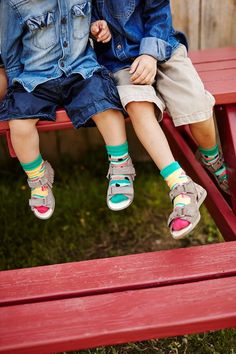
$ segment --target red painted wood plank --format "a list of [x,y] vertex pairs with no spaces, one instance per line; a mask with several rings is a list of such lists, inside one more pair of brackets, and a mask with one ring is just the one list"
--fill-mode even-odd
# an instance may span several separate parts
[[227,81],[218,81],[212,82],[214,81],[206,82],[204,83],[207,90],[212,93],[212,94],[215,98],[217,106],[218,105],[222,105],[231,104],[236,102],[236,82],[233,80],[229,80]]
[[214,330],[232,327],[236,326],[236,277],[231,277],[158,288],[146,289],[85,297],[6,307],[0,309],[0,353],[23,354],[49,353],[83,349],[104,345],[123,343],[130,341],[142,340]]
[[[56,122],[52,121],[39,121],[37,124],[39,131],[53,130],[64,129],[73,128],[73,126],[71,122],[64,109],[58,109],[56,113]],[[8,121],[1,121],[0,124],[0,134],[5,134],[7,130],[8,132],[9,130],[9,126]]]
[[194,65],[198,72],[206,71],[207,72],[215,70],[234,69],[236,68],[236,59],[233,60],[221,61],[202,63],[198,63],[194,64]]
[[211,48],[193,51],[189,52],[189,55],[194,64],[199,63],[214,62],[219,61],[234,60],[236,57],[236,47],[227,47],[223,48]]
[[236,274],[236,242],[232,242],[188,248],[125,256],[71,263],[61,264],[0,272],[0,302],[1,306],[14,303],[35,301],[75,296],[82,296],[100,293],[155,286],[163,286],[169,284],[173,284],[231,275]]
[[207,71],[199,72],[199,76],[200,76],[204,83],[206,83],[210,81],[212,82],[223,81],[221,80],[228,81],[233,81],[236,85],[236,77],[235,79],[236,73],[236,68],[234,69],[229,68],[231,69],[219,70]]
[[231,195],[232,207],[236,216],[236,155],[236,104],[232,105],[216,107],[216,116],[222,147],[224,154],[225,159],[227,163],[229,174],[229,182],[231,191]]
[[162,126],[174,153],[176,159],[180,161],[183,167],[192,178],[207,189],[208,195],[205,203],[209,211],[226,241],[236,240],[236,217],[231,207],[228,203],[225,198],[212,180],[207,173],[195,158],[194,154],[189,145],[181,134],[179,130],[174,127],[171,119],[167,117],[163,120]]

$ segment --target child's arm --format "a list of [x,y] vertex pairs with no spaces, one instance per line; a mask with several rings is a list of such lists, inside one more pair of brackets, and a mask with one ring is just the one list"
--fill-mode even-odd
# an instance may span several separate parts
[[157,60],[151,56],[149,55],[141,55],[134,60],[129,71],[132,75],[130,79],[133,84],[147,85],[151,85],[154,81],[157,71]]
[[90,31],[93,38],[94,39],[98,42],[106,43],[110,41],[112,36],[106,21],[101,19],[98,13],[97,9],[97,5],[95,0],[93,0],[92,3],[92,14]]
[[146,0],[145,2],[143,14],[144,30],[144,36],[140,44],[140,48],[139,55],[146,54],[150,55],[155,58],[159,61],[163,61],[171,56],[172,48],[168,42],[168,38],[172,30],[172,18],[170,4],[170,0]]
[[2,1],[0,7],[1,39],[1,53],[7,76],[10,85],[12,83],[12,79],[20,74],[23,70],[23,66],[20,59],[22,51],[22,43],[21,39],[23,31],[23,26],[20,21],[19,17],[16,15],[16,11],[13,11],[9,1]]
[[106,21],[102,20],[97,20],[91,24],[90,30],[91,34],[96,40],[98,42],[106,43],[110,41],[112,36]]
[[152,84],[155,78],[157,70],[157,61],[163,61],[166,57],[171,55],[171,47],[167,41],[172,25],[170,2],[169,0],[146,0],[145,2],[143,14],[144,28],[144,36],[140,44],[140,50],[139,52],[140,56],[135,59],[131,67],[130,73],[134,75],[131,76],[131,81],[135,84]]

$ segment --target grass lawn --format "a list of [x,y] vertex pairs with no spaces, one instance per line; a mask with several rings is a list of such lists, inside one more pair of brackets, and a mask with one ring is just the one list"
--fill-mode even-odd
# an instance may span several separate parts
[[[0,266],[1,270],[91,259],[121,255],[197,245],[222,241],[222,237],[204,206],[201,208],[202,216],[201,222],[188,238],[177,242],[170,237],[166,223],[171,208],[168,196],[168,190],[159,175],[153,164],[148,162],[136,164],[137,176],[135,183],[135,200],[131,207],[124,211],[116,213],[108,210],[105,201],[107,182],[105,178],[107,167],[106,157],[102,148],[100,152],[92,152],[79,165],[65,159],[59,165],[55,166],[56,176],[54,192],[56,199],[56,209],[52,219],[45,221],[37,220],[30,211],[27,203],[29,192],[24,175],[16,161],[12,160],[10,166],[1,167],[0,180],[0,232],[1,236],[0,257]],[[100,354],[157,353],[226,354],[236,354],[236,329],[204,334],[171,338],[138,343],[132,343],[119,346],[80,351],[81,354],[95,353]]]

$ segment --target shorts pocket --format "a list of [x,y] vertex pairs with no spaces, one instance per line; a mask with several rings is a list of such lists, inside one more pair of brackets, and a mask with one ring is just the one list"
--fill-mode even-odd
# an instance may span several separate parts
[[91,11],[91,2],[82,0],[82,2],[75,5],[71,8],[73,35],[74,38],[80,39],[88,35],[90,29]]
[[55,16],[54,12],[48,12],[40,16],[34,17],[29,18],[26,22],[26,26],[29,30],[32,37],[33,44],[38,48],[43,49],[47,49],[55,44],[57,39],[56,33],[55,20]]

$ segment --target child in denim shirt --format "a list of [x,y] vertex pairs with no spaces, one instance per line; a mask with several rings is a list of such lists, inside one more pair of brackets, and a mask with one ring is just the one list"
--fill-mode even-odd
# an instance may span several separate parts
[[58,107],[64,107],[73,124],[76,128],[96,124],[105,141],[110,163],[108,175],[110,181],[107,196],[107,202],[109,207],[114,210],[119,210],[125,208],[132,202],[133,194],[133,188],[132,183],[135,173],[129,154],[121,105],[116,87],[108,72],[97,63],[94,51],[88,42],[91,12],[91,0],[12,0],[10,1],[1,1],[0,15],[1,31],[1,53],[9,84],[8,92],[0,106],[0,120],[9,120],[12,143],[16,154],[28,177],[28,183],[31,189],[31,197],[29,203],[35,216],[41,219],[48,219],[53,214],[55,202],[52,192],[52,186],[54,178],[54,172],[50,164],[42,158],[39,148],[39,136],[36,126],[37,120],[55,120],[55,112]]
[[192,181],[184,172],[178,162],[174,160],[167,141],[159,124],[165,107],[173,119],[175,126],[189,124],[193,136],[199,145],[199,150],[202,164],[211,171],[222,189],[228,193],[227,172],[217,144],[213,116],[214,99],[210,93],[205,90],[199,77],[187,55],[187,45],[185,36],[173,29],[170,5],[169,0],[93,0],[93,16],[91,28],[91,33],[94,39],[94,44],[99,63],[105,66],[112,71],[117,82],[119,94],[124,108],[128,113],[138,137],[159,169],[161,174],[170,188],[170,197],[173,203],[174,209],[169,218],[168,223],[172,236],[176,239],[183,237],[193,229],[200,219],[199,208],[207,193],[203,188]]

